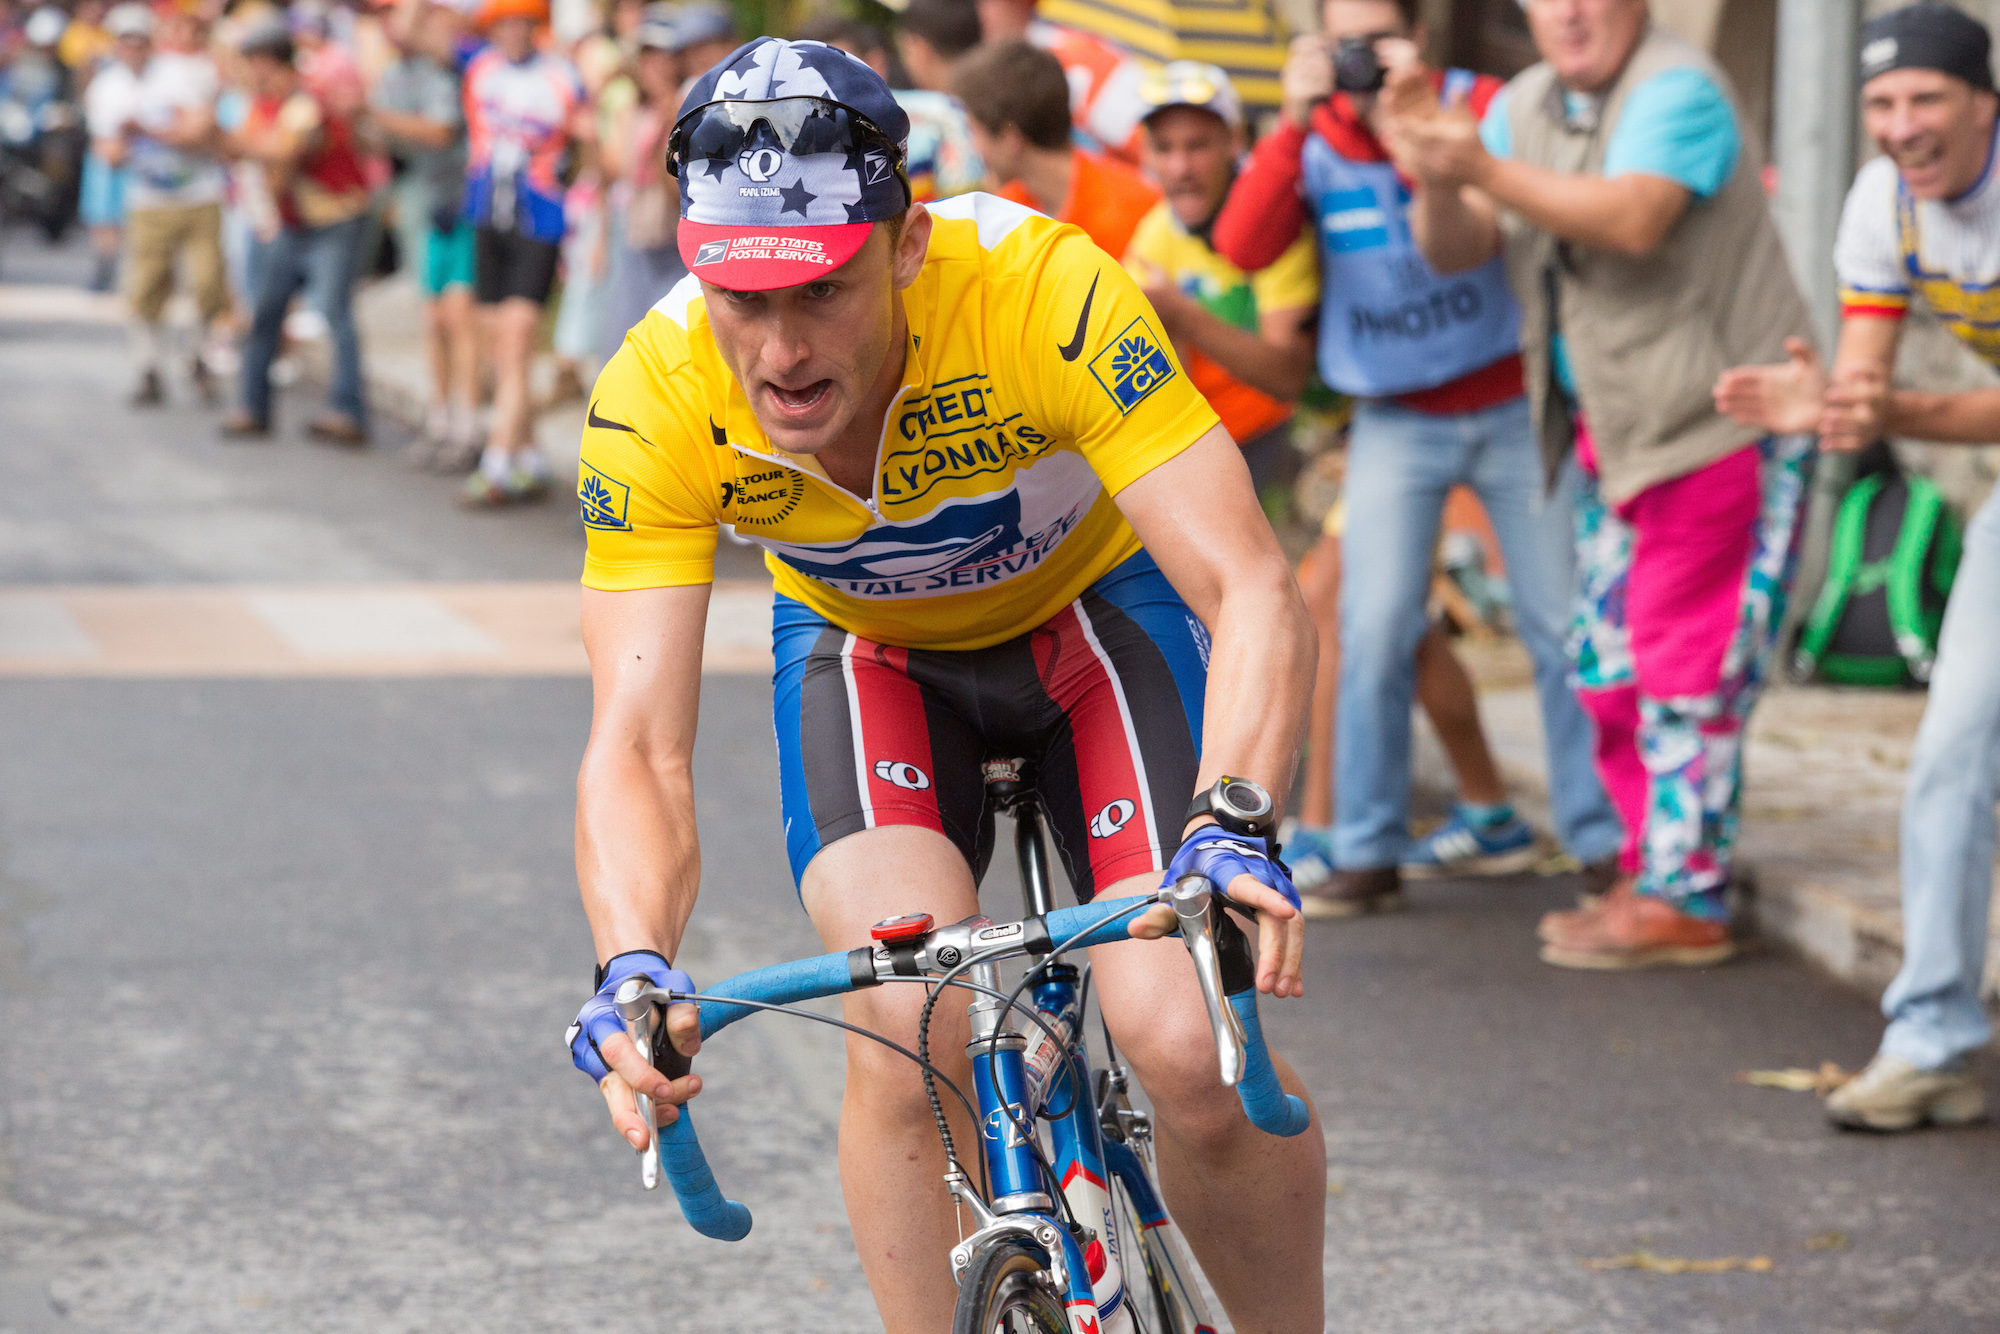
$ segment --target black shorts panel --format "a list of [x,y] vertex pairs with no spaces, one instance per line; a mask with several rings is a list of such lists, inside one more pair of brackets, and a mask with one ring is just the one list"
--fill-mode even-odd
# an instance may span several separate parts
[[475,231],[475,297],[478,304],[497,304],[508,299],[523,299],[544,305],[552,291],[560,257],[560,244],[532,239],[510,232],[482,226]]

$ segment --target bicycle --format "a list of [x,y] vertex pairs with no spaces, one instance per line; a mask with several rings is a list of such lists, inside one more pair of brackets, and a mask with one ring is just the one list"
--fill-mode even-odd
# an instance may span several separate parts
[[[952,1334],[1214,1334],[1191,1258],[1154,1185],[1150,1118],[1128,1100],[1129,1079],[1105,1030],[1106,1066],[1092,1077],[1084,1033],[1090,971],[1064,961],[1066,951],[1128,939],[1125,920],[1157,903],[1170,903],[1199,979],[1226,1086],[1235,1087],[1252,1124],[1272,1135],[1297,1136],[1310,1124],[1304,1101],[1281,1090],[1259,1029],[1251,948],[1207,878],[1189,874],[1156,894],[1054,910],[1039,801],[1022,762],[1002,760],[985,765],[990,804],[1012,815],[1027,914],[1020,922],[996,923],[981,914],[939,928],[928,913],[890,919],[873,927],[874,945],[742,973],[698,994],[664,993],[642,978],[628,979],[615,998],[633,1041],[672,1078],[685,1073],[688,1062],[663,1041],[653,1050],[662,1006],[694,1000],[703,1039],[751,1013],[776,1010],[824,1022],[881,1042],[919,1064],[947,1155],[946,1187],[977,1226],[949,1252],[958,1298]],[[663,1165],[687,1223],[712,1239],[741,1240],[752,1228],[748,1208],[721,1195],[686,1109],[655,1135],[642,1159],[642,1184],[655,1189]],[[801,1002],[892,982],[928,986],[916,1052],[837,1019],[792,1008]],[[931,1012],[948,987],[971,992],[973,1096],[949,1081],[928,1058]],[[959,1098],[979,1129],[983,1193],[965,1173],[939,1093],[940,1085]],[[1036,959],[1011,991],[1001,991],[1000,963],[1021,957]],[[635,1094],[640,1116],[653,1124],[651,1099]]]

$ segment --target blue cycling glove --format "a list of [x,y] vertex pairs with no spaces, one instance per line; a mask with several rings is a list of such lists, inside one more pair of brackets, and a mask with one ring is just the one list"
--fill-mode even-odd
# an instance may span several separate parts
[[1300,897],[1291,880],[1289,870],[1272,853],[1270,844],[1261,837],[1235,834],[1211,824],[1196,831],[1185,840],[1171,861],[1162,884],[1170,886],[1182,876],[1192,872],[1206,876],[1224,896],[1235,877],[1246,874],[1282,895],[1296,909],[1301,908]]
[[644,975],[656,988],[690,994],[697,990],[689,975],[670,966],[664,957],[652,951],[631,951],[613,957],[600,971],[600,984],[595,994],[586,1002],[566,1034],[574,1064],[595,1081],[601,1081],[609,1071],[599,1045],[614,1034],[628,1031],[614,1001],[620,985],[630,977]]

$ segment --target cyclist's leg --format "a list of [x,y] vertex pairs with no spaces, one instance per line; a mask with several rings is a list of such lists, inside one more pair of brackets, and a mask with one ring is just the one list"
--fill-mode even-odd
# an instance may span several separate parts
[[[971,862],[981,857],[983,791],[978,740],[939,693],[908,676],[910,654],[870,644],[836,629],[801,604],[781,596],[774,611],[775,715],[788,849],[804,905],[827,948],[845,950],[868,943],[870,924],[906,912],[929,912],[940,922],[957,921],[978,909]],[[955,1297],[946,1250],[959,1233],[942,1182],[942,1145],[915,1066],[865,1038],[850,1038],[840,1133],[840,1177],[857,1248],[885,1326],[892,1334],[948,1328]],[[842,1001],[845,1019],[914,1050],[924,987],[892,984],[850,994]],[[952,998],[938,1004],[932,1028],[932,1059],[961,1086],[969,1089],[964,1001]],[[962,1162],[976,1174],[979,1148],[974,1129],[960,1111],[952,1120]]]
[[[1162,1184],[1170,1207],[1238,1330],[1319,1331],[1323,1326],[1324,1143],[1316,1129],[1289,1140],[1263,1135],[1250,1128],[1234,1092],[1223,1087],[1194,969],[1178,939],[1122,943],[1093,950],[1094,989],[1116,1041],[1153,1100]],[[1197,774],[1204,696],[1206,635],[1147,557],[1138,557],[1115,571],[1035,635],[1039,688],[1062,722],[1049,730],[1038,784],[1058,847],[1081,898],[1151,893],[1176,845]],[[1306,1092],[1281,1059],[1279,1077],[1296,1094]]]
[[[1326,1161],[1324,1138],[1317,1120],[1304,1134],[1284,1140],[1252,1129],[1234,1092],[1221,1084],[1215,1047],[1191,961],[1178,938],[1102,946],[1091,951],[1095,994],[1118,1048],[1153,1101],[1159,1180],[1169,1208],[1236,1329],[1315,1334],[1325,1327],[1323,1269]],[[1160,876],[1150,872],[1120,881],[1106,893],[1116,896],[1151,892]],[[1272,1053],[1279,1079],[1287,1090],[1311,1101],[1306,1089],[1282,1057]]]

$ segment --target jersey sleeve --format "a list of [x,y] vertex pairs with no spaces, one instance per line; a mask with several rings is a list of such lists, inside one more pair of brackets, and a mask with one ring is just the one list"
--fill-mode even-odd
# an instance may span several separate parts
[[1689,66],[1663,70],[1639,84],[1629,96],[1604,152],[1603,174],[1608,178],[1629,174],[1644,174],[1675,181],[1701,200],[1712,197],[1729,180],[1741,153],[1741,136],[1736,113],[1722,89],[1705,72]]
[[578,478],[578,499],[588,538],[583,583],[590,588],[619,591],[712,582],[720,509],[718,449],[710,439],[706,411],[691,392],[699,377],[672,345],[686,340],[678,330],[648,329],[645,336],[629,337],[607,364],[588,401]]
[[1896,171],[1892,160],[1880,156],[1862,167],[1845,201],[1836,236],[1834,258],[1843,315],[1900,319],[1907,311],[1911,295],[1903,265],[1897,211]]
[[1187,448],[1220,421],[1178,363],[1153,310],[1130,275],[1076,229],[1065,227],[1048,244],[1038,271],[1017,287],[1026,309],[1016,371],[1036,418],[1075,444],[1113,495]]
[[1259,313],[1316,307],[1321,293],[1318,258],[1312,236],[1299,236],[1274,265],[1249,276]]

